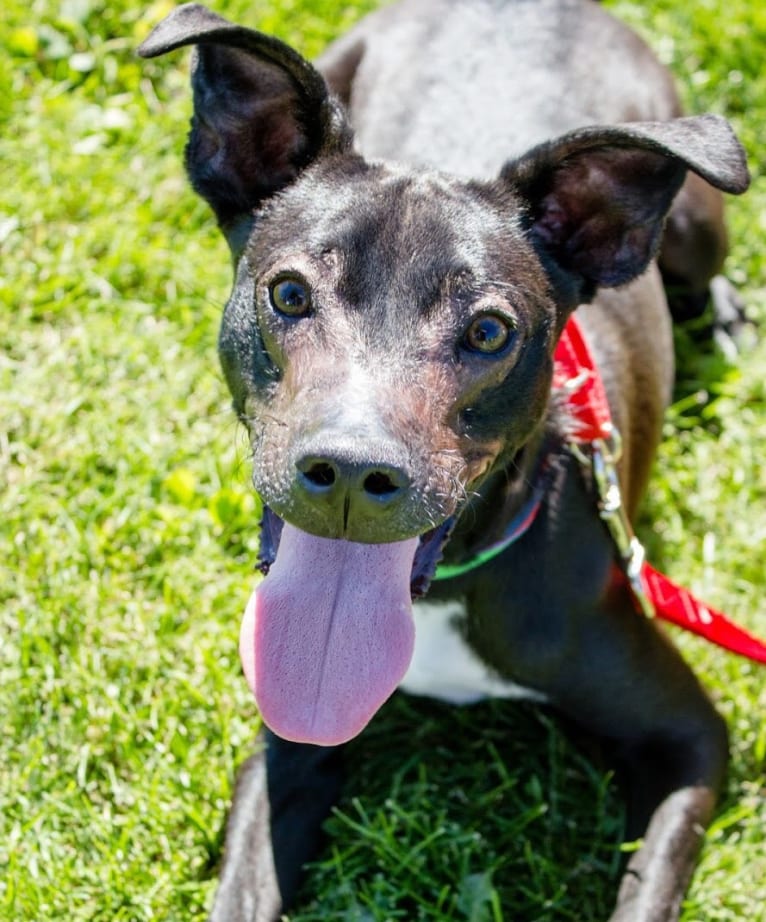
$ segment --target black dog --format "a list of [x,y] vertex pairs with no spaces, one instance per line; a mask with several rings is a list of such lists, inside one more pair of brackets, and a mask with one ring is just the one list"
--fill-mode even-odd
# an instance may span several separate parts
[[[237,413],[251,434],[257,488],[267,504],[262,553],[277,560],[247,610],[240,646],[246,674],[273,735],[242,770],[229,823],[225,864],[212,918],[219,920],[272,920],[290,903],[339,786],[339,745],[360,731],[396,686],[461,702],[488,695],[541,699],[612,745],[629,784],[629,836],[645,840],[628,864],[612,921],[675,920],[727,762],[727,730],[690,670],[653,621],[638,616],[629,589],[613,580],[614,547],[598,514],[592,485],[567,447],[570,420],[551,390],[553,347],[576,307],[603,375],[624,447],[619,473],[626,507],[632,514],[645,487],[673,374],[670,318],[656,262],[688,303],[702,300],[726,253],[719,189],[741,193],[749,181],[742,151],[725,122],[712,116],[682,119],[670,78],[641,41],[589,0],[412,0],[379,11],[331,48],[316,69],[278,40],[231,24],[197,5],[181,7],[158,26],[140,50],[147,57],[195,43],[194,116],[185,159],[194,188],[210,203],[232,250],[237,274],[220,335],[220,354]],[[522,539],[478,569],[434,584],[412,613],[410,590],[425,592],[441,552],[447,564],[464,561],[503,535],[543,480],[546,486],[536,518]]]

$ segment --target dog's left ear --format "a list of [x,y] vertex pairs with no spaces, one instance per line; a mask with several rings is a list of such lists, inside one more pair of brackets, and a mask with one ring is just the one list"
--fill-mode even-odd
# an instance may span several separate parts
[[193,69],[194,113],[186,151],[186,165],[193,187],[212,207],[234,253],[242,247],[252,221],[252,211],[295,180],[299,173],[320,156],[350,148],[352,137],[340,104],[332,97],[322,76],[300,55],[278,39],[235,25],[198,4],[186,4],[176,9],[156,27],[138,49],[142,57],[155,57],[187,45],[198,45]]
[[715,187],[734,194],[745,191],[750,181],[743,149],[725,119],[709,115],[672,120],[580,129],[535,148],[504,167],[501,176],[526,201],[528,233],[552,275],[565,284],[574,300],[587,301],[599,286],[618,286],[640,275],[656,253],[661,240],[665,217],[690,168]]

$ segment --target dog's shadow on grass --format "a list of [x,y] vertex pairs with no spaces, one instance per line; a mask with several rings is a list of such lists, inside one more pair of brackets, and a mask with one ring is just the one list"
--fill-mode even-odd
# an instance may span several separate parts
[[522,704],[495,701],[457,708],[397,693],[360,737],[346,748],[347,776],[343,799],[326,825],[327,845],[310,871],[299,910],[290,915],[291,922],[332,919],[356,920],[437,919],[586,920],[607,918],[614,899],[621,862],[622,804],[609,775],[600,770],[544,710]]

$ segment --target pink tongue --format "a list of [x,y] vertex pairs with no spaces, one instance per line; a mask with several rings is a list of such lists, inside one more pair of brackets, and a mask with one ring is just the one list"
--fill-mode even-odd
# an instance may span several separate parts
[[288,740],[324,745],[337,745],[357,735],[399,684],[410,663],[415,639],[410,597],[410,576],[418,538],[395,543],[373,545],[314,537],[285,523],[281,536],[276,560],[248,603],[240,632],[240,652],[245,674],[265,722],[278,735]]

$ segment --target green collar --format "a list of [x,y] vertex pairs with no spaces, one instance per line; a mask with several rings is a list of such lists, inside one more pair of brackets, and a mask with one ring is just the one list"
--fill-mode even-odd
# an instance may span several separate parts
[[446,580],[458,577],[470,572],[484,565],[498,556],[525,534],[534,522],[543,500],[543,496],[548,483],[548,477],[540,476],[536,486],[529,498],[509,524],[503,536],[488,547],[479,551],[466,561],[454,564],[438,563],[432,581]]

